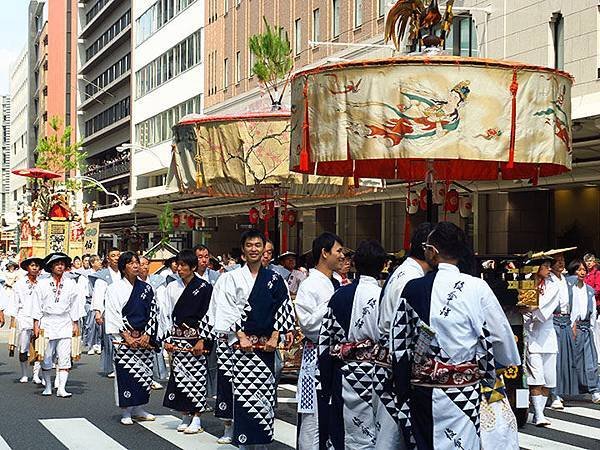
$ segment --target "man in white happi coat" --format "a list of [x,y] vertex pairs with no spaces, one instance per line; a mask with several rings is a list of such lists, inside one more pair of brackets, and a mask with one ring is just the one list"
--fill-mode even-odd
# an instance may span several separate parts
[[[27,272],[27,275],[16,282],[13,288],[13,294],[14,306],[11,308],[15,317],[18,336],[19,359],[21,368],[21,377],[19,381],[22,383],[28,383],[29,350],[34,326],[34,313],[39,308],[40,294],[38,279],[40,272],[43,268],[43,259],[32,257],[26,259],[21,262],[20,267]],[[39,376],[40,364],[37,360],[34,364],[33,375],[33,381],[37,384],[42,384]]]
[[394,390],[400,404],[408,402],[410,410],[410,431],[415,440],[405,441],[407,447],[422,450],[481,449],[480,412],[481,384],[494,385],[497,368],[520,364],[520,358],[510,325],[497,299],[485,281],[461,272],[459,268],[471,265],[473,260],[464,232],[454,224],[442,221],[432,231],[424,244],[425,256],[430,265],[438,269],[422,277],[409,281],[403,290],[391,331],[392,366],[394,377]]
[[[410,280],[423,277],[431,268],[425,259],[424,251],[422,247],[433,227],[430,223],[423,223],[417,227],[412,236],[406,260],[388,277],[382,291],[379,307],[378,325],[380,338],[379,345],[389,351],[390,339],[390,329],[395,316],[403,289]],[[391,369],[380,365],[375,366],[378,383],[375,384],[375,395],[378,400],[376,404],[377,410],[377,422],[380,426],[376,445],[377,449],[400,448],[405,448],[404,437],[401,433],[402,425],[408,421],[408,405],[398,405],[394,397],[391,384]]]
[[298,382],[298,421],[299,425],[298,450],[309,450],[323,448],[326,444],[329,418],[327,411],[321,411],[327,408],[327,401],[319,401],[317,386],[318,354],[317,350],[319,335],[323,319],[328,310],[328,303],[339,284],[333,277],[333,272],[342,266],[344,259],[342,238],[326,231],[313,241],[312,250],[313,259],[316,263],[316,267],[310,270],[308,278],[300,284],[296,297],[295,304],[296,314],[300,328],[305,337],[305,342]]
[[34,337],[40,337],[40,329],[43,330],[43,337],[49,341],[45,351],[42,366],[43,377],[45,382],[45,389],[41,395],[48,396],[52,394],[51,372],[54,360],[57,359],[58,379],[57,397],[71,397],[70,393],[65,389],[71,364],[71,338],[78,334],[79,306],[78,288],[75,281],[63,275],[71,263],[71,258],[66,254],[58,252],[48,255],[43,262],[46,270],[50,272],[50,276],[39,281],[40,297],[39,308],[34,313]]
[[210,251],[208,247],[202,244],[199,244],[193,249],[198,260],[198,266],[196,271],[197,276],[214,286],[220,276],[220,272],[214,270],[209,267],[210,257]]
[[[88,276],[93,285],[92,304],[92,308],[95,312],[96,324],[104,325],[104,317],[106,297],[106,293],[109,286],[116,282],[121,280],[121,275],[118,269],[118,262],[120,255],[120,250],[116,248],[111,248],[108,253],[108,267]],[[103,326],[101,343],[102,347],[101,372],[109,377],[114,377],[113,347],[110,336],[106,332]]]

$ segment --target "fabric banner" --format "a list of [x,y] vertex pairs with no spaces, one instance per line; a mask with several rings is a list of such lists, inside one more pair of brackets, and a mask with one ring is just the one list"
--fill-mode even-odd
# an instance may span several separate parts
[[47,228],[46,254],[57,252],[69,253],[69,222],[65,221],[47,221]]
[[571,116],[571,94],[572,78],[566,73],[548,69],[480,59],[445,57],[406,57],[394,59],[344,63],[307,70],[296,75],[292,83],[292,128],[290,168],[298,172],[325,175],[352,176],[413,180],[422,180],[427,170],[434,169],[437,179],[472,180],[498,179],[499,168],[504,179],[555,175],[570,170],[572,149]]
[[83,230],[83,253],[90,254],[98,254],[98,249],[99,228],[100,222],[92,222],[84,225]]
[[291,128],[289,112],[279,112],[233,117],[210,117],[182,123],[173,128],[173,155],[167,179],[168,186],[184,192],[210,196],[214,195],[227,196],[252,196],[252,186],[267,185],[281,185],[289,188],[288,195],[292,196],[307,195],[326,196],[356,193],[353,180],[337,177],[305,176],[290,172],[289,153]]

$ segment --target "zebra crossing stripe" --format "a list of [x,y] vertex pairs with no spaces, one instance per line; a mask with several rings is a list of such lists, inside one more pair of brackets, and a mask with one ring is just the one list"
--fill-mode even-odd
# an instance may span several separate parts
[[205,431],[205,432],[192,435],[187,435],[176,430],[176,428],[182,420],[172,415],[159,415],[154,422],[139,422],[139,424],[156,435],[169,442],[173,445],[181,449],[190,450],[216,448],[226,450],[236,450],[237,448],[232,445],[217,445],[217,437]]
[[296,426],[279,419],[275,419],[274,430],[274,440],[278,441],[295,449],[296,447],[296,439],[297,435]]
[[584,450],[580,447],[577,447],[546,439],[522,433],[519,433],[519,445],[521,449],[528,450],[546,450],[550,449],[555,450]]
[[558,412],[572,414],[579,416],[593,419],[600,420],[600,410],[596,409],[592,409],[583,407],[565,407],[564,410]]
[[4,439],[0,435],[0,450],[11,450],[11,448]]
[[293,392],[297,392],[297,386],[296,386],[289,384],[280,384],[278,387],[278,388],[288,390]]
[[[600,429],[580,424],[574,422],[570,422],[554,418],[550,418],[551,425],[547,429],[559,431],[565,433],[586,437],[591,439],[600,440],[600,434]],[[600,448],[600,441],[599,440],[598,444]]]
[[60,419],[42,419],[38,421],[49,431],[66,447],[70,450],[127,450],[124,447],[90,422],[84,418],[64,418]]

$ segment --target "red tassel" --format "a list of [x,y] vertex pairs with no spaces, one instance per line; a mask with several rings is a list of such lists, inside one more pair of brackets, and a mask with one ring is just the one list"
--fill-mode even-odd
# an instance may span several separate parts
[[514,168],[514,159],[516,135],[516,125],[517,103],[518,82],[517,77],[517,70],[516,67],[513,71],[513,75],[512,82],[510,86],[510,92],[512,97],[511,106],[511,133],[510,137],[509,158],[507,166],[508,170]]
[[310,159],[309,153],[306,147],[303,147],[300,152],[299,171],[302,173],[308,173],[310,169],[309,167]]

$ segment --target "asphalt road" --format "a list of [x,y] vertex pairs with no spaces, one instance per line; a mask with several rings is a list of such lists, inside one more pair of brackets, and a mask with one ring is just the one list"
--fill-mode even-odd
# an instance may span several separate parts
[[[99,357],[85,355],[72,371],[66,388],[74,395],[67,399],[41,396],[42,389],[32,383],[18,384],[18,361],[14,358],[8,358],[6,344],[0,344],[0,409],[2,416],[0,420],[0,449],[5,450],[6,446],[15,450],[36,448],[47,450],[70,448],[107,448],[103,440],[107,437],[120,445],[111,448],[144,449],[206,448],[226,448],[216,444],[216,438],[222,434],[223,428],[221,422],[210,413],[206,413],[202,419],[206,432],[197,435],[185,436],[175,433],[177,440],[171,439],[173,432],[162,429],[155,422],[149,425],[158,427],[159,435],[138,424],[126,427],[119,423],[120,413],[114,402],[113,381],[98,374]],[[282,422],[276,423],[276,432],[284,436],[284,441],[290,443],[295,437],[295,403],[279,403],[277,418],[285,421],[288,425]],[[161,420],[168,422],[170,427],[177,422],[170,416],[177,414],[161,406],[164,390],[153,391],[147,410],[158,416],[167,416]],[[294,396],[293,390],[279,389],[279,396],[290,398]],[[291,447],[275,441],[269,448],[276,449],[288,449]],[[45,422],[49,419],[73,419]],[[81,447],[77,445],[81,440]],[[54,430],[49,431],[47,426]]]

